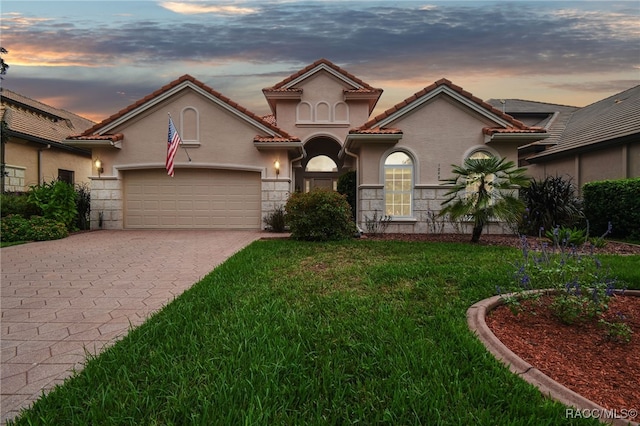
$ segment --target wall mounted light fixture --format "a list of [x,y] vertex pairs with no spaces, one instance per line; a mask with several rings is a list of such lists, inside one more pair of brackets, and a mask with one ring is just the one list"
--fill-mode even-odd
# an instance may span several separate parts
[[279,160],[276,160],[274,163],[275,170],[276,176],[278,176],[280,172],[280,164]]
[[100,159],[96,159],[94,163],[95,166],[98,172],[98,173],[99,178],[101,174],[104,170],[102,163]]

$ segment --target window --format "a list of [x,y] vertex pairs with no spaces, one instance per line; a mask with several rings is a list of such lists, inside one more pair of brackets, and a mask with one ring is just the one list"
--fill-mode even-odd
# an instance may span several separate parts
[[413,161],[405,152],[394,152],[387,157],[384,164],[385,214],[389,216],[402,217],[409,217],[412,213],[413,170]]
[[58,169],[58,180],[64,182],[74,185],[74,171],[66,170],[62,169]]
[[319,155],[312,158],[307,162],[306,171],[311,172],[337,172],[337,166],[335,162],[329,157],[325,155]]

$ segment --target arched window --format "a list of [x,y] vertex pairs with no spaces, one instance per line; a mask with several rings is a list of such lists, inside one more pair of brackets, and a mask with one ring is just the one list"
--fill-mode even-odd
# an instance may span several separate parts
[[305,171],[310,172],[337,172],[337,166],[335,162],[329,157],[325,155],[319,155],[312,158],[308,161]]
[[391,153],[385,160],[384,169],[385,210],[385,215],[396,217],[408,217],[412,215],[413,171],[414,166],[411,157],[404,152],[399,151]]

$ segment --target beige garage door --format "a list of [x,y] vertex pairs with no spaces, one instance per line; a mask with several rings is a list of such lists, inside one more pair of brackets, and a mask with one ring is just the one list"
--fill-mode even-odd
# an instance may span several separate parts
[[173,178],[169,177],[163,169],[126,171],[124,175],[124,228],[210,228],[259,229],[261,225],[261,204],[260,173],[254,172],[201,169],[177,169]]

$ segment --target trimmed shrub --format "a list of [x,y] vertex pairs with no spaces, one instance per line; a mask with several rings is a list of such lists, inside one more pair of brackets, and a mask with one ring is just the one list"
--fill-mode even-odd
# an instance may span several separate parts
[[357,182],[357,178],[356,171],[349,171],[339,177],[337,184],[337,191],[342,194],[346,195],[346,199],[350,206],[352,211],[352,217],[355,222],[356,218],[356,200]]
[[27,193],[17,193],[13,194],[0,194],[0,213],[3,218],[10,215],[19,215],[25,218],[31,217],[33,215],[37,215],[42,214],[40,210],[34,203],[30,201]]
[[599,235],[607,231],[610,221],[612,225],[610,236],[616,238],[640,240],[640,178],[626,179],[601,181],[588,183],[583,186],[583,191],[585,215],[589,222],[591,235]]
[[53,220],[44,218],[40,216],[32,216],[29,220],[19,215],[10,215],[0,219],[0,238],[5,242],[34,241],[44,241],[64,238],[68,236],[69,232],[64,224]]
[[541,230],[550,231],[557,227],[575,227],[583,217],[582,202],[577,193],[577,188],[572,182],[571,177],[565,178],[561,176],[548,176],[543,180],[532,180],[529,186],[520,190],[521,198],[525,202],[526,210],[521,225],[521,232],[530,235],[538,235]]
[[29,228],[29,221],[22,216],[17,214],[12,214],[3,217],[0,221],[0,239],[4,242],[8,242],[27,241],[26,235]]
[[32,241],[45,241],[66,238],[69,234],[68,230],[64,223],[38,216],[32,216],[29,220],[29,227],[27,231],[25,240]]
[[352,212],[345,196],[333,191],[319,189],[306,193],[293,193],[289,198],[285,206],[286,214],[286,221],[289,226],[292,239],[314,241],[342,240],[353,237],[357,230],[352,218]]

